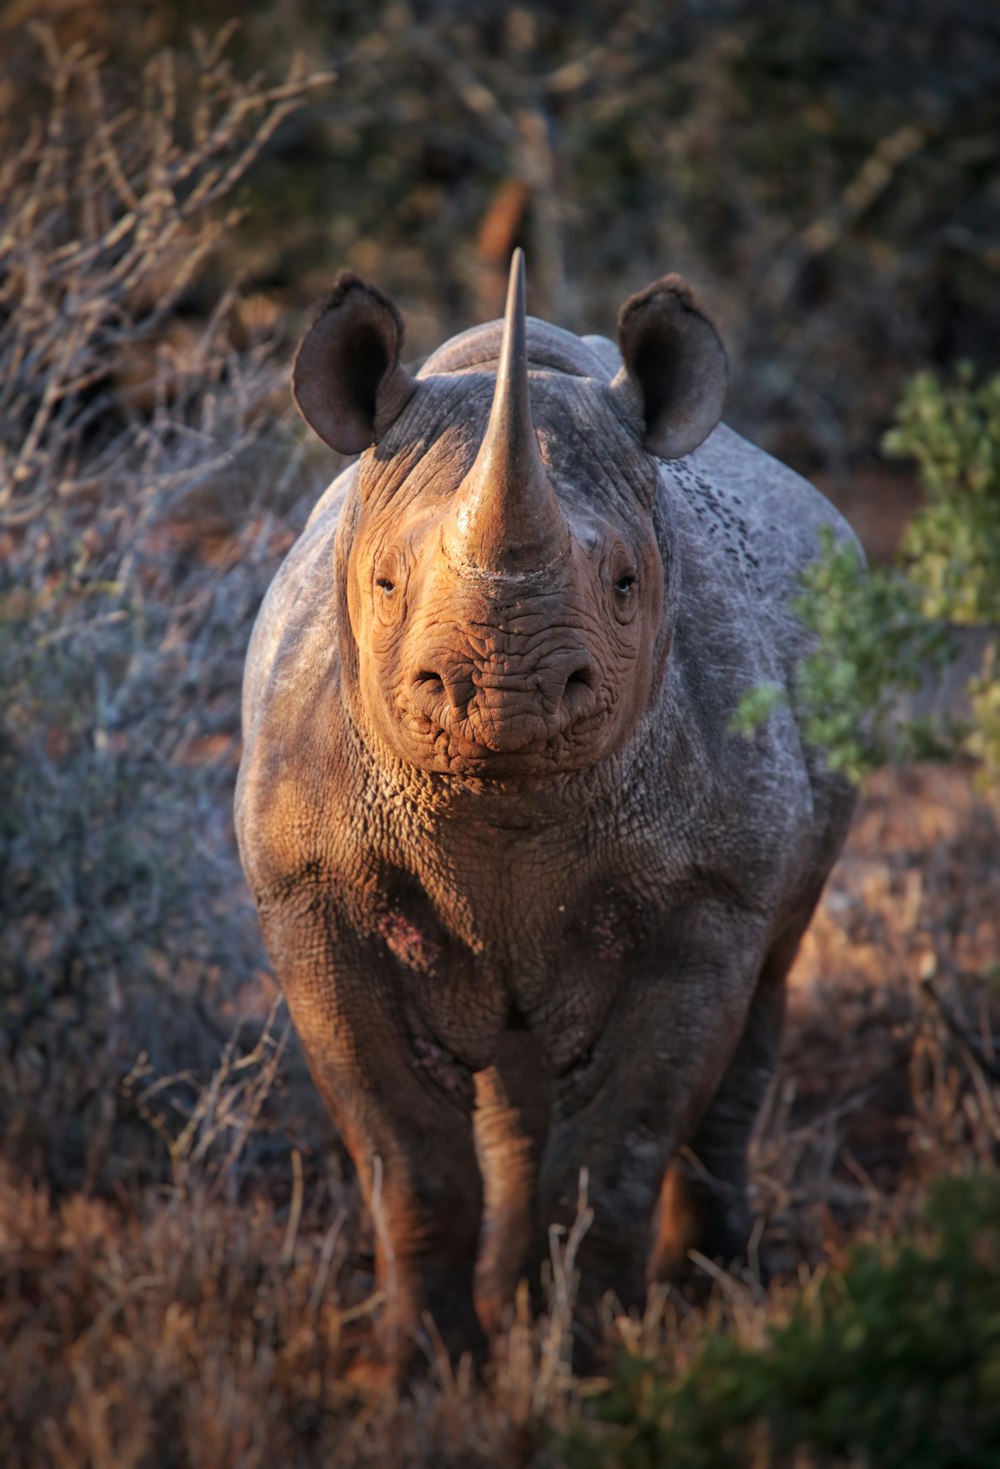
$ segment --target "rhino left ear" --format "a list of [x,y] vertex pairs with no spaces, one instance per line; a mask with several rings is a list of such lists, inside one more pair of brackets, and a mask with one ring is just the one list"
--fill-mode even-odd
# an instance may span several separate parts
[[679,275],[668,275],[627,300],[618,315],[618,342],[624,366],[611,388],[637,402],[645,421],[644,446],[663,459],[675,459],[694,451],[720,421],[728,384],[727,356],[719,335],[687,283]]
[[367,448],[392,424],[419,385],[399,361],[405,329],[395,303],[351,272],[343,272],[336,280],[333,291],[300,344],[293,367],[293,398],[306,421],[331,448],[345,455],[357,454]]

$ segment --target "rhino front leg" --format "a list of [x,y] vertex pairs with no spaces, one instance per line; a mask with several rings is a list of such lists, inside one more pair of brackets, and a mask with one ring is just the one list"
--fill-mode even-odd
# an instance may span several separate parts
[[581,1300],[594,1302],[611,1289],[626,1306],[641,1304],[645,1293],[653,1225],[666,1170],[680,1142],[689,1137],[717,1091],[740,1044],[754,992],[763,947],[758,926],[709,903],[673,916],[635,958],[603,1032],[588,1058],[556,1084],[553,1129],[543,1163],[540,1191],[546,1217],[568,1226],[575,1210],[579,1170],[587,1167],[589,1201],[595,1216],[580,1251]]
[[451,1356],[482,1351],[484,1340],[473,1306],[473,1283],[482,1212],[482,1187],[472,1132],[473,1081],[469,1072],[424,1038],[411,1035],[394,976],[374,945],[331,942],[327,924],[271,916],[264,930],[314,1080],[345,1139],[375,1224],[377,1285],[386,1294],[379,1327],[380,1349],[392,1368],[402,1368],[421,1334],[423,1314],[428,1311]]
[[538,1041],[525,1030],[507,1030],[498,1038],[495,1064],[476,1076],[475,1140],[484,1182],[485,1204],[482,1242],[476,1276],[476,1303],[480,1321],[489,1333],[498,1329],[505,1307],[513,1299],[518,1282],[526,1276],[535,1287],[545,1246],[537,1206],[538,1173],[548,1131],[551,1108],[551,1081],[546,1074]]

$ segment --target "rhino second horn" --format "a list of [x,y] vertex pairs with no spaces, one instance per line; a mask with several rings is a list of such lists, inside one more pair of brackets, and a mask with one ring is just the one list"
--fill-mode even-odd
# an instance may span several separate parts
[[453,562],[490,574],[521,573],[545,569],[563,556],[570,544],[570,532],[543,463],[533,424],[529,400],[524,255],[518,248],[512,258],[496,384],[488,425],[473,466],[456,493],[445,534],[446,547]]

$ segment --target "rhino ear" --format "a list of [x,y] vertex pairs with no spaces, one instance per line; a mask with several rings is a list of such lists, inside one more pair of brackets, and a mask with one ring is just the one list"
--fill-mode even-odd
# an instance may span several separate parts
[[728,383],[727,357],[719,335],[687,283],[679,275],[668,275],[627,300],[618,315],[618,342],[624,366],[612,386],[614,392],[626,395],[640,407],[645,423],[644,446],[663,459],[676,459],[693,451],[720,421]]
[[351,272],[344,272],[337,278],[330,296],[300,343],[293,367],[293,397],[304,419],[329,446],[341,454],[356,454],[368,447],[392,424],[416,390],[417,382],[398,361],[404,334],[403,322],[393,302]]

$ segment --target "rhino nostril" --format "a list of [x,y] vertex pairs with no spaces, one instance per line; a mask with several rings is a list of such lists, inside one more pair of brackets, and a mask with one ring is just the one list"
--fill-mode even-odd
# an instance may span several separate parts
[[572,671],[567,678],[563,694],[564,708],[571,719],[582,715],[590,705],[590,695],[596,684],[595,672],[591,664],[587,662]]
[[411,686],[415,707],[436,724],[445,722],[464,711],[459,691],[455,683],[447,683],[439,671],[424,668],[415,674]]

